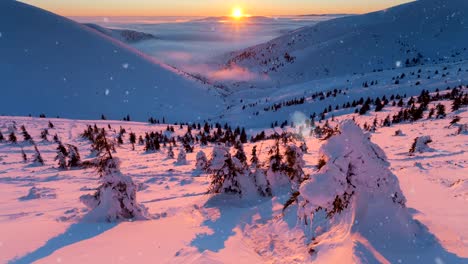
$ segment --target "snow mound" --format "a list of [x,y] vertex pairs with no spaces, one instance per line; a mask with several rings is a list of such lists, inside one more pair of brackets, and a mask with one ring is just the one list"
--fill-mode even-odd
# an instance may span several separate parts
[[9,98],[0,104],[0,115],[41,115],[85,119],[97,119],[103,114],[109,119],[120,119],[128,115],[134,120],[146,121],[150,116],[163,117],[172,122],[181,121],[187,122],[214,116],[221,110],[224,103],[214,88],[188,78],[183,73],[146,56],[122,43],[100,33],[84,25],[17,1],[0,1],[0,21],[2,36],[0,40],[0,73],[3,98]]
[[56,198],[56,194],[54,189],[50,188],[45,188],[47,187],[41,188],[37,187],[34,187],[30,188],[27,195],[19,198],[20,201],[25,201],[39,199],[54,199]]

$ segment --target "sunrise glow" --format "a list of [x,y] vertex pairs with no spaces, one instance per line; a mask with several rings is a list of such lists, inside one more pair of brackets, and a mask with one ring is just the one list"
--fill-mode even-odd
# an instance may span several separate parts
[[238,7],[234,7],[232,10],[231,16],[236,19],[239,19],[243,17],[244,15],[242,8]]

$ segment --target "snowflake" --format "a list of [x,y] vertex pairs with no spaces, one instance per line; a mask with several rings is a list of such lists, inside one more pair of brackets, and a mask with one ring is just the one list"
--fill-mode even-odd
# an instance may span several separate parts
[[0,34],[0,38],[3,36],[1,31]]
[[396,61],[395,65],[396,65],[397,68],[400,68],[402,66],[402,62],[400,61]]
[[129,64],[128,63],[124,63],[123,65],[122,63],[122,67],[125,69],[128,69],[129,68]]
[[106,96],[109,95],[110,91],[111,90],[107,89],[106,88],[105,93]]

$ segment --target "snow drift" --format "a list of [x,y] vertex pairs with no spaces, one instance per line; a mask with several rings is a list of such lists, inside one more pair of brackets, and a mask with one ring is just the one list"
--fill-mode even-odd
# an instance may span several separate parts
[[120,119],[128,114],[132,119],[146,120],[151,116],[160,118],[164,116],[169,121],[193,121],[199,118],[204,119],[217,113],[222,107],[222,101],[215,90],[185,77],[174,69],[146,57],[135,50],[92,29],[51,13],[16,1],[0,1],[0,84],[2,88],[2,96],[0,102],[0,115],[38,115],[42,113],[49,116],[90,119],[98,119],[103,113],[107,118]]

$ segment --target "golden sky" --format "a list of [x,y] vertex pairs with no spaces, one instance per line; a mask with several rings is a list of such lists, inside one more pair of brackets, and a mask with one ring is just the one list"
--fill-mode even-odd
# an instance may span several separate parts
[[169,0],[60,0],[23,0],[21,1],[65,16],[221,16],[231,14],[231,10],[236,6],[242,8],[246,14],[263,16],[286,15],[337,13],[363,13],[378,10],[411,1],[412,0]]

